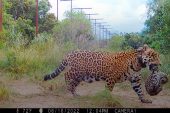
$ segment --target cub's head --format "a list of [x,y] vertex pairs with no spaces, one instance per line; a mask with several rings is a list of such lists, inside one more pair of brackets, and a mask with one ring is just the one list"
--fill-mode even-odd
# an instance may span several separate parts
[[138,53],[138,58],[140,62],[143,67],[147,67],[150,71],[155,72],[153,71],[158,71],[158,66],[161,65],[160,60],[159,53],[157,52],[153,49],[148,47],[149,46],[145,44],[143,47],[140,47],[137,49]]

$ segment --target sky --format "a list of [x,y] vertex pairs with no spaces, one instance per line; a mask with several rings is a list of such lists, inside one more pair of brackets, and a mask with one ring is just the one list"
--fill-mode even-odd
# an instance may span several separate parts
[[[111,25],[108,27],[112,29],[110,30],[117,33],[124,32],[128,33],[133,32],[140,32],[144,27],[144,23],[146,19],[147,15],[147,8],[146,6],[147,0],[73,0],[73,8],[93,8],[91,9],[84,9],[83,11],[86,13],[96,13],[99,15],[94,15],[90,17],[93,18],[102,18],[102,20],[98,20],[98,22],[107,22],[107,25]],[[68,10],[70,10],[70,1],[61,1],[59,0],[59,20],[65,19],[64,18],[64,12]],[[51,2],[52,7],[49,12],[52,13],[54,13],[56,16],[57,10],[57,0],[49,0],[50,4]]]

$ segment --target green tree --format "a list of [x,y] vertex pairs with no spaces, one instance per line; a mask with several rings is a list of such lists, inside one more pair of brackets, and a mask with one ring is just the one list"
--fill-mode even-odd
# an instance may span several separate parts
[[148,3],[148,9],[149,7],[148,14],[148,18],[145,23],[146,27],[143,32],[145,35],[145,40],[147,44],[148,42],[151,46],[156,48],[163,52],[162,50],[166,50],[166,51],[170,49],[170,43],[169,45],[170,39],[170,1],[168,0],[150,0]]
[[[18,41],[25,42],[26,46],[33,38],[34,40],[35,32],[35,6],[36,8],[35,0],[3,0],[4,7],[3,8],[3,19],[4,17],[3,26],[4,30],[3,35],[1,35],[2,38],[9,41],[7,43],[13,45],[17,39],[17,44],[18,42]],[[48,32],[52,31],[53,27],[55,23],[55,16],[52,14],[48,14],[49,9],[50,11],[51,6],[48,0],[39,0],[39,21],[40,33],[44,32],[44,31]],[[25,41],[22,41],[23,40]]]
[[[35,0],[7,0],[11,7],[10,8],[9,10],[8,8],[8,13],[12,15],[15,20],[16,20],[20,17],[21,18],[33,20],[32,21],[35,26],[35,17],[36,11],[35,13],[36,9],[36,5]],[[48,0],[39,0],[38,6],[39,5],[38,9],[39,13],[39,23],[41,24],[43,22],[48,11],[50,10],[51,6]]]
[[48,0],[39,0],[39,9],[38,7],[39,12],[40,24],[42,20],[43,22],[43,19],[45,19],[47,12],[50,10],[51,6]]
[[34,17],[32,16],[35,16],[35,0],[7,0],[7,1],[10,5],[11,6],[9,10],[8,8],[8,13],[12,15],[15,20],[16,20],[20,17],[25,19],[29,19],[33,20]]
[[54,14],[49,13],[48,15],[47,13],[44,19],[44,21],[42,21],[42,22],[39,26],[39,32],[42,32],[40,33],[45,32],[52,33],[52,30],[57,23],[56,16],[55,18]]
[[140,34],[136,33],[126,33],[124,36],[124,41],[123,41],[121,46],[123,50],[124,49],[127,49],[131,47],[132,48],[136,49],[141,46],[143,45],[143,40],[140,36]]

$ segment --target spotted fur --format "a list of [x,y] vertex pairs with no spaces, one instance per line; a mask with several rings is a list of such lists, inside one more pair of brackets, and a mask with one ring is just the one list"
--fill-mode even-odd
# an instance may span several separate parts
[[153,96],[156,95],[161,91],[162,91],[163,84],[167,83],[168,81],[168,79],[167,74],[166,74],[162,72],[154,72],[156,73],[151,73],[151,76],[150,74],[145,82],[145,86],[146,90],[147,91],[149,95]]
[[151,71],[155,71],[158,70],[158,65],[160,64],[159,57],[158,53],[153,50],[146,45],[145,46],[140,48],[136,50],[126,51],[115,53],[102,52],[80,51],[75,51],[67,55],[63,60],[59,67],[52,73],[45,76],[44,81],[52,79],[59,75],[61,71],[63,71],[66,67],[65,80],[67,85],[67,89],[75,96],[77,95],[75,90],[81,81],[85,81],[86,82],[91,83],[94,81],[99,81],[101,80],[106,82],[106,88],[108,88],[111,92],[116,82],[117,83],[119,83],[128,80],[132,83],[132,87],[139,97],[139,99],[143,102],[147,103],[152,102],[149,100],[144,98],[144,96],[143,92],[141,88],[141,77],[140,70],[143,68],[148,67]]

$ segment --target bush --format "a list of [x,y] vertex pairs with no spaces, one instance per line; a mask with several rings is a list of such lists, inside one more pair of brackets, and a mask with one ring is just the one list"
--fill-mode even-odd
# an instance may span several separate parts
[[124,41],[124,38],[122,36],[118,35],[114,36],[110,39],[107,49],[111,51],[121,51],[122,50],[121,45]]
[[[66,17],[68,17],[57,24],[55,26],[53,30],[54,37],[61,43],[68,42],[66,41],[71,41],[75,43],[79,40],[79,42],[83,41],[83,40],[87,41],[92,39],[93,38],[91,28],[91,24],[89,20],[87,19],[83,13],[75,12],[74,12],[71,14],[70,12],[66,12]],[[71,17],[72,15],[72,19]]]
[[5,53],[6,58],[1,61],[0,64],[1,69],[2,68],[6,68],[6,70],[12,70],[10,69],[16,66],[16,57],[14,52],[12,51],[7,50]]
[[169,58],[170,54],[165,54],[167,55],[162,54],[160,55],[162,64],[160,67],[162,69],[160,70],[170,75],[170,69],[169,71],[170,67],[170,56]]
[[127,33],[124,35],[124,39],[125,39],[121,46],[123,50],[125,50],[131,48],[137,49],[138,47],[143,46],[143,40],[140,36],[139,34],[135,33]]

